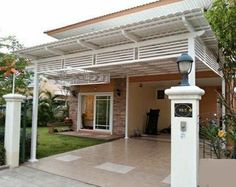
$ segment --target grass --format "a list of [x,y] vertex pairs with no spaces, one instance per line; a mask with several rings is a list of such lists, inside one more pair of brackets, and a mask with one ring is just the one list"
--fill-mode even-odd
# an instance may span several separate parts
[[44,127],[40,127],[39,129],[38,127],[38,139],[37,154],[37,158],[41,158],[61,153],[90,146],[100,144],[106,142],[105,140],[99,140],[95,139],[87,138],[76,137],[63,135],[49,134],[48,132],[48,128]]

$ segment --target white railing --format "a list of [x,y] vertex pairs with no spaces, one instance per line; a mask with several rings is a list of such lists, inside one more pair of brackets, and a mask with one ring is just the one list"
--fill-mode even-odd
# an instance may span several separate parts
[[59,60],[47,60],[43,62],[37,63],[37,71],[40,73],[51,70],[62,69],[63,67],[63,65],[62,60],[58,59]]
[[200,60],[207,66],[215,72],[220,75],[221,73],[219,71],[219,65],[218,65],[216,57],[212,55],[212,53],[206,46],[202,44],[197,40],[195,40],[195,49],[196,57]]
[[92,65],[93,57],[92,53],[91,55],[77,56],[78,57],[65,58],[64,60],[64,64],[65,68],[68,67],[81,67],[88,66]]
[[98,53],[96,57],[96,64],[102,64],[111,63],[127,61],[134,60],[134,48],[127,48],[129,49],[117,50],[116,50],[108,52]]
[[155,44],[148,45],[139,47],[139,59],[142,59],[151,58],[163,56],[170,55],[178,54],[189,51],[188,50],[188,40],[186,39],[182,39],[184,40],[179,40],[168,42],[159,43]]

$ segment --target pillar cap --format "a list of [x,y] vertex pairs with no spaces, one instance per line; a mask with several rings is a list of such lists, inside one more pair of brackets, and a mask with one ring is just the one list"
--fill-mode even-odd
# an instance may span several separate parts
[[2,97],[7,101],[10,101],[23,102],[24,99],[26,99],[26,97],[20,94],[7,94]]
[[169,99],[198,99],[200,100],[202,95],[206,94],[204,93],[206,92],[202,89],[196,86],[175,86],[177,87],[172,87],[169,89],[165,90],[165,94],[169,96]]

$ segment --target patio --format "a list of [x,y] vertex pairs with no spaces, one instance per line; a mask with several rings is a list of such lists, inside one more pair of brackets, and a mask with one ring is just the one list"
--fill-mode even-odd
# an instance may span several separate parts
[[170,143],[168,142],[153,141],[140,139],[122,139],[114,141],[70,152],[41,159],[38,162],[25,164],[30,167],[54,174],[77,180],[87,183],[99,186],[126,187],[133,187],[131,186],[140,187],[151,186],[166,187],[170,186],[168,177],[170,173]]

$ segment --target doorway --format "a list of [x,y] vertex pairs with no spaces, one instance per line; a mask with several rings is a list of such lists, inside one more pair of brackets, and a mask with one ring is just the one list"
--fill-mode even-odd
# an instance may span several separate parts
[[83,93],[79,95],[79,129],[93,130],[100,131],[112,132],[112,122],[113,94],[111,93]]

